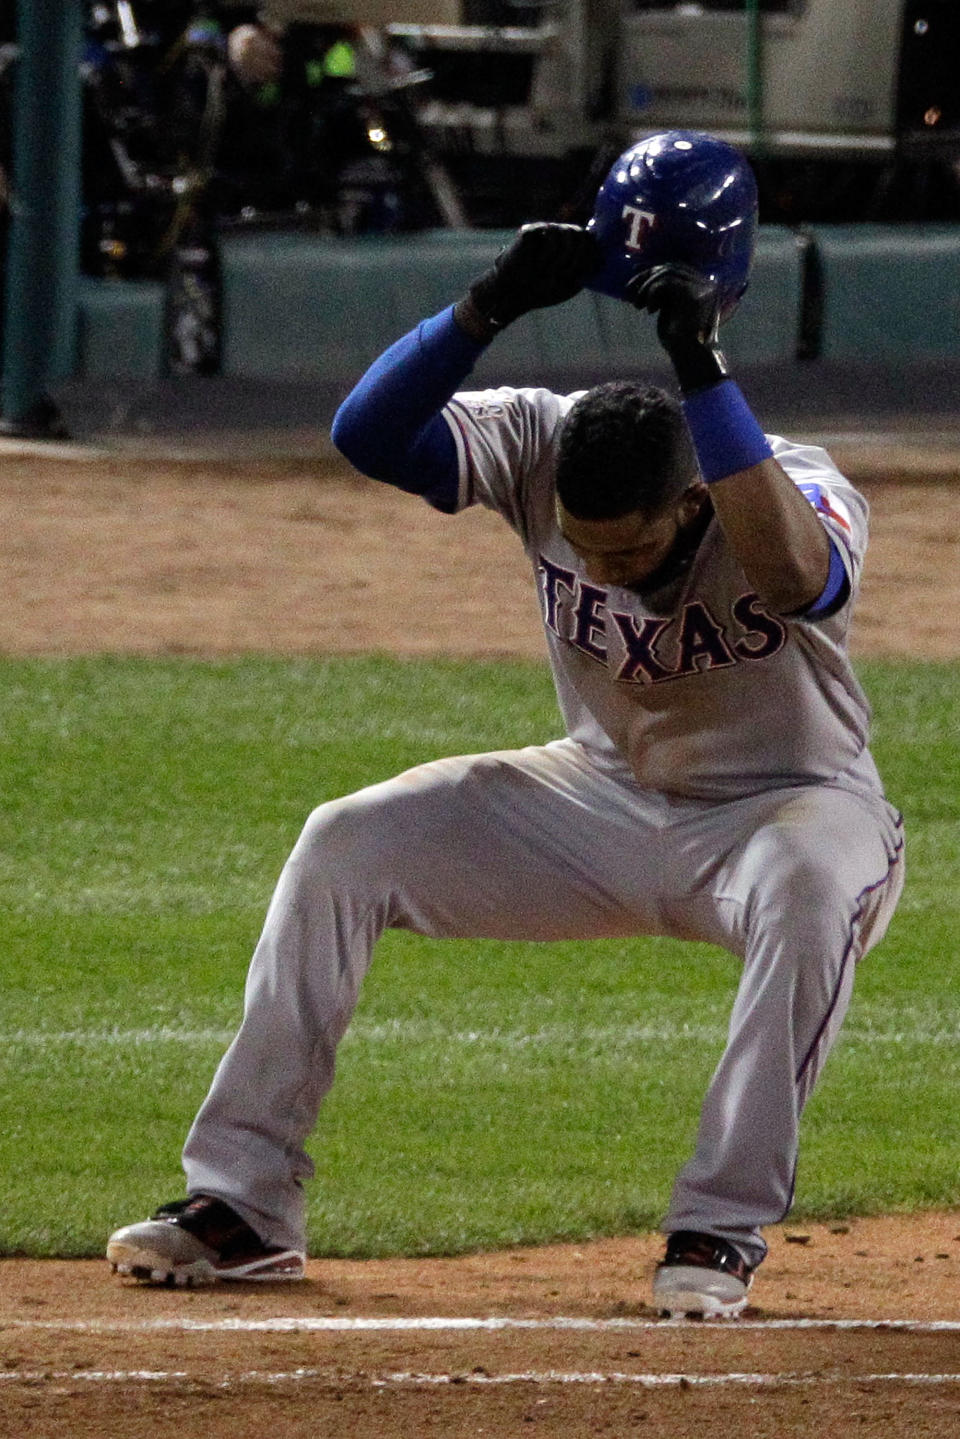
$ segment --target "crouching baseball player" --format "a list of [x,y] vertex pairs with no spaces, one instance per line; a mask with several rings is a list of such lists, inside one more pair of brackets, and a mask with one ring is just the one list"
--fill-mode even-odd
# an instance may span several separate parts
[[[792,1200],[800,1114],[845,1016],[858,960],[882,937],[902,887],[902,834],[867,748],[868,709],[845,649],[866,543],[866,505],[822,450],[764,434],[727,369],[715,335],[745,286],[756,213],[743,160],[708,137],[672,132],[629,151],[603,188],[590,226],[529,225],[456,304],[423,322],[379,357],[338,410],[333,438],[361,472],[419,495],[446,514],[480,503],[498,512],[516,533],[530,559],[566,736],[542,747],[441,759],[321,807],[310,816],[279,880],[249,972],[244,1019],[185,1142],[187,1197],[112,1235],[107,1253],[115,1270],[151,1282],[300,1277],[305,1257],[304,1181],[313,1171],[304,1151],[377,939],[387,926],[428,934],[538,940],[663,934],[721,944],[743,961],[725,1050],[705,1095],[695,1149],[676,1179],[663,1227],[667,1250],[652,1279],[658,1312],[729,1317],[743,1309],[754,1272],[766,1253],[763,1228],[784,1219]],[[568,301],[590,280],[650,314],[675,371],[681,398],[645,384],[612,383],[563,397],[541,388],[468,390],[463,385],[482,351],[527,311]]]

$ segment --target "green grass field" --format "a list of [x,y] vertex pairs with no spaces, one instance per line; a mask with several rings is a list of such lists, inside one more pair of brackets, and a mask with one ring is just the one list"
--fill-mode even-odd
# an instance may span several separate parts
[[[107,1232],[183,1192],[178,1149],[239,1016],[243,978],[275,877],[308,811],[318,802],[437,755],[542,741],[560,732],[549,677],[540,666],[358,658],[324,661],[248,659],[231,663],[105,659],[0,662],[0,900],[4,925],[0,1026],[0,1253],[98,1255]],[[539,945],[439,941],[392,932],[382,941],[312,1147],[319,1173],[309,1192],[313,1251],[357,1255],[440,1252],[643,1230],[656,1225],[693,1136],[700,1098],[720,1049],[738,968],[715,948],[647,940]],[[907,816],[908,885],[887,939],[863,964],[848,1024],[804,1119],[796,1217],[871,1213],[960,1203],[960,1162],[954,1117],[960,1089],[960,665],[871,665],[861,671],[875,708],[875,751],[891,796]]]

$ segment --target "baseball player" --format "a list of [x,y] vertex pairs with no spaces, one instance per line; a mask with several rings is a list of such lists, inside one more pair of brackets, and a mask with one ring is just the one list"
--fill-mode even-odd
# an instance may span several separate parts
[[[676,1179],[665,1220],[666,1252],[653,1277],[654,1306],[665,1315],[736,1316],[766,1251],[763,1228],[784,1219],[792,1200],[800,1114],[845,1016],[857,962],[883,935],[903,884],[901,818],[887,801],[867,746],[868,706],[847,660],[846,641],[866,543],[867,506],[822,450],[763,433],[716,343],[718,321],[744,287],[721,254],[712,269],[692,252],[650,265],[636,255],[622,297],[653,317],[681,393],[625,381],[562,396],[541,388],[465,389],[476,358],[527,311],[568,301],[606,262],[600,226],[527,225],[458,303],[421,323],[373,363],[338,411],[332,434],[342,451],[363,473],[419,494],[445,514],[480,503],[502,515],[530,559],[566,736],[543,746],[441,759],[322,806],[310,816],[278,883],[250,969],[242,1027],[220,1066],[183,1150],[189,1197],[113,1234],[107,1256],[117,1271],[155,1282],[300,1276],[305,1252],[303,1181],[313,1172],[304,1151],[378,936],[391,925],[427,934],[539,940],[663,934],[721,944],[743,961],[726,1047],[705,1095],[694,1151]],[[697,139],[659,159],[709,172],[695,194],[721,196],[731,161]],[[668,227],[677,174],[643,197],[653,232]],[[699,200],[698,235],[711,220]]]

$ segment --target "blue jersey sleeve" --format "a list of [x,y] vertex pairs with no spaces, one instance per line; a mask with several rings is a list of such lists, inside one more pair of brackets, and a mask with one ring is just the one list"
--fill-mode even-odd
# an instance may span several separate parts
[[334,445],[362,473],[424,497],[439,510],[450,511],[455,508],[458,486],[457,454],[452,434],[440,411],[463,383],[485,346],[464,333],[454,321],[452,306],[423,322],[387,349],[370,367],[337,410],[331,432]]

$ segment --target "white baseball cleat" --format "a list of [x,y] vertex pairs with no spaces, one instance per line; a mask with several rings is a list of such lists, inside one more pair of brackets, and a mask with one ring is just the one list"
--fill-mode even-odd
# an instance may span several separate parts
[[745,1307],[754,1271],[734,1247],[718,1236],[679,1230],[669,1237],[665,1259],[658,1265],[653,1282],[654,1304],[663,1318],[736,1318]]
[[200,1195],[160,1207],[151,1219],[123,1227],[111,1234],[105,1255],[114,1272],[152,1285],[187,1286],[225,1281],[290,1281],[304,1278],[305,1254],[297,1250],[264,1244],[254,1230],[226,1203],[208,1196]]

